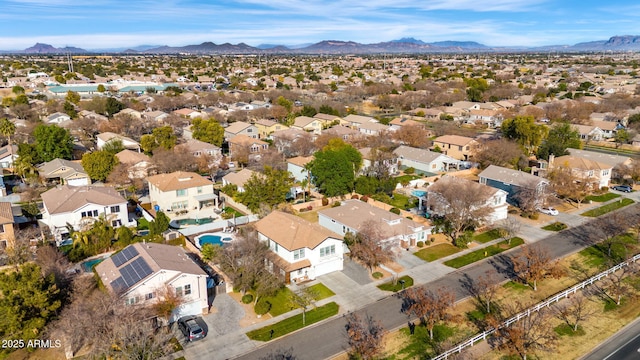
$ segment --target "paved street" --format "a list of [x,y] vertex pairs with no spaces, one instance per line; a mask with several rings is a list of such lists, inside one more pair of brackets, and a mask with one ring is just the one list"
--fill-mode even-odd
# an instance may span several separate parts
[[588,354],[581,358],[581,360],[635,360],[640,359],[640,318],[639,318],[619,331],[610,338]]
[[[346,349],[345,319],[340,316],[301,330],[268,343],[250,341],[243,333],[279,321],[298,312],[294,311],[255,325],[240,329],[237,324],[239,314],[227,300],[221,300],[220,305],[214,302],[217,313],[205,317],[210,330],[210,336],[215,336],[215,340],[211,339],[187,345],[184,352],[187,359],[213,358],[220,359],[260,359],[286,349],[290,349],[298,359],[323,359],[332,357]],[[383,324],[386,329],[392,329],[405,325],[408,319],[406,315],[400,312],[401,301],[398,297],[378,289],[376,285],[386,280],[373,281],[368,277],[367,270],[350,261],[345,261],[345,271],[320,276],[316,281],[321,282],[334,291],[337,295],[322,301],[321,305],[332,300],[340,305],[340,314],[354,311],[359,313],[372,315]],[[502,254],[494,258],[479,262],[458,270],[442,265],[446,258],[430,263],[423,262],[409,252],[400,254],[397,262],[406,268],[400,275],[410,275],[416,284],[424,284],[436,288],[443,286],[452,289],[455,293],[458,300],[468,296],[461,285],[465,278],[473,279],[487,272],[496,273],[499,279],[505,280],[511,277],[509,255],[516,254],[521,250],[515,249],[506,254]],[[567,214],[563,213],[550,219],[549,222],[558,221],[577,226],[558,233],[541,230],[541,225],[523,225],[520,230],[520,235],[529,243],[537,242],[546,247],[552,256],[559,258],[575,252],[596,242],[585,224],[589,219],[578,215],[588,207]],[[640,204],[634,204],[621,210],[630,224],[640,221]],[[226,295],[222,295],[216,299],[227,297],[230,302],[234,301]],[[634,197],[640,197],[639,193],[633,193]],[[231,311],[231,315],[223,315],[227,311]],[[222,330],[227,326],[231,330]],[[463,252],[452,256],[460,256]]]

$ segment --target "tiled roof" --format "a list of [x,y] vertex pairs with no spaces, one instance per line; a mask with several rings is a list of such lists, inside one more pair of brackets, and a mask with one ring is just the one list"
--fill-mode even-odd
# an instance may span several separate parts
[[65,185],[53,188],[42,194],[41,196],[43,203],[49,214],[64,213],[73,211],[87,204],[95,204],[103,206],[108,206],[126,203],[126,200],[116,191],[110,187],[86,186],[73,186]]
[[147,181],[163,192],[197,187],[210,185],[214,184],[211,181],[194,172],[188,172],[178,171],[167,174],[160,174],[148,177]]
[[313,249],[329,238],[342,239],[341,236],[323,227],[316,223],[311,223],[306,220],[294,215],[278,211],[273,211],[270,214],[256,222],[255,226],[256,230],[286,249],[290,251],[303,248]]

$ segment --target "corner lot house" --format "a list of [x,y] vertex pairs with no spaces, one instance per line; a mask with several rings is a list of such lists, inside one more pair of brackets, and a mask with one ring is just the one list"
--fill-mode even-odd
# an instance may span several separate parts
[[549,168],[551,169],[561,167],[566,168],[571,170],[572,174],[580,179],[589,180],[589,183],[597,184],[598,188],[608,187],[613,169],[613,166],[593,160],[571,155],[566,155],[555,158],[550,155],[549,162]]
[[95,270],[104,285],[107,289],[120,295],[126,305],[151,304],[163,300],[163,294],[168,290],[173,291],[182,298],[183,303],[179,308],[174,310],[169,322],[172,322],[185,315],[199,315],[208,310],[207,275],[188,255],[182,247],[153,243],[134,243],[95,266]]
[[92,225],[100,216],[104,217],[113,227],[126,226],[133,226],[136,222],[129,220],[127,208],[127,200],[111,187],[85,186],[73,186],[65,185],[52,188],[41,195],[43,203],[42,222],[48,226],[58,242],[68,234],[67,224],[71,225],[75,230],[80,230],[84,227]]
[[499,189],[503,190],[507,192],[507,201],[514,204],[517,204],[517,194],[520,189],[530,189],[535,191],[537,199],[542,203],[544,200],[543,195],[549,183],[546,179],[521,171],[515,170],[493,165],[490,165],[478,175],[480,183]]
[[274,273],[284,277],[286,283],[313,280],[318,276],[343,269],[343,262],[344,246],[341,236],[315,223],[311,223],[297,216],[279,211],[273,211],[255,224],[260,241],[266,241],[274,255],[268,262],[269,269]]
[[217,197],[214,193],[213,188],[213,183],[209,180],[196,173],[179,171],[167,174],[160,174],[148,177],[147,181],[149,185],[149,196],[152,204],[161,210],[169,212],[179,210],[194,210],[199,209],[205,206],[217,205]]
[[359,200],[344,200],[341,206],[318,211],[320,225],[342,236],[348,232],[355,233],[362,230],[363,226],[367,226],[369,219],[379,225],[384,237],[382,241],[390,246],[399,246],[407,247],[411,245],[415,245],[417,241],[424,241],[431,232],[431,228],[404,217],[379,208]]

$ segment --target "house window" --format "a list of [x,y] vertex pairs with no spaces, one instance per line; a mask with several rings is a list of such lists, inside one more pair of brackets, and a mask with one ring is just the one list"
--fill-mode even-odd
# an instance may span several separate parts
[[602,176],[606,176],[609,175],[609,170],[603,170],[602,175]]
[[120,212],[120,206],[118,205],[114,206],[111,206],[110,208],[110,212],[112,213],[116,213]]
[[249,127],[247,130],[247,133],[251,133],[252,131],[251,127],[250,129]]
[[197,187],[197,193],[200,194],[203,192],[203,188],[201,187]]
[[181,286],[177,286],[179,287],[175,287],[175,292],[177,297],[183,296],[183,287]]
[[0,240],[0,249],[6,249],[8,245],[8,244],[7,240]]
[[120,219],[116,219],[118,220],[113,220],[112,223],[112,227],[117,227],[122,226],[122,223]]
[[81,213],[81,217],[97,217],[98,215],[98,210],[92,210],[94,211],[89,211],[83,212]]
[[304,259],[305,255],[305,253],[304,248],[302,249],[294,250],[294,260],[297,260]]
[[342,230],[343,233],[346,233],[347,229],[346,231],[346,226],[343,225]]
[[137,298],[135,297],[131,297],[133,298],[127,298],[126,303],[126,305],[135,305],[137,301]]
[[330,245],[332,246],[325,247],[320,249],[320,257],[323,257],[333,255],[335,254],[335,245]]
[[185,297],[186,295],[190,295],[191,293],[191,286],[190,284],[186,284],[184,287],[184,293]]
[[187,194],[187,190],[185,189],[180,189],[176,190],[176,195],[177,197],[186,196]]
[[4,225],[5,224],[0,224],[0,233],[4,233],[5,232]]
[[149,293],[145,295],[145,300],[150,300],[154,298],[154,294],[153,293]]

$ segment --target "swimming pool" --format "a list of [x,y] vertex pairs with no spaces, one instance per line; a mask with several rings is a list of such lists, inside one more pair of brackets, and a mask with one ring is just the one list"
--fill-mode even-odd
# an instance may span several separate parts
[[81,264],[82,269],[86,272],[92,272],[94,267],[101,262],[107,258],[97,258],[95,259],[87,260]]
[[214,219],[209,217],[205,218],[199,218],[195,219],[193,218],[189,218],[173,220],[170,222],[170,226],[174,228],[181,228],[186,226],[199,225],[210,223],[214,221]]
[[234,240],[233,234],[229,233],[219,232],[217,233],[211,233],[203,234],[198,236],[194,239],[196,247],[201,248],[205,244],[217,245],[221,246]]
[[412,195],[419,197],[424,197],[427,192],[428,191],[418,190],[412,190]]

